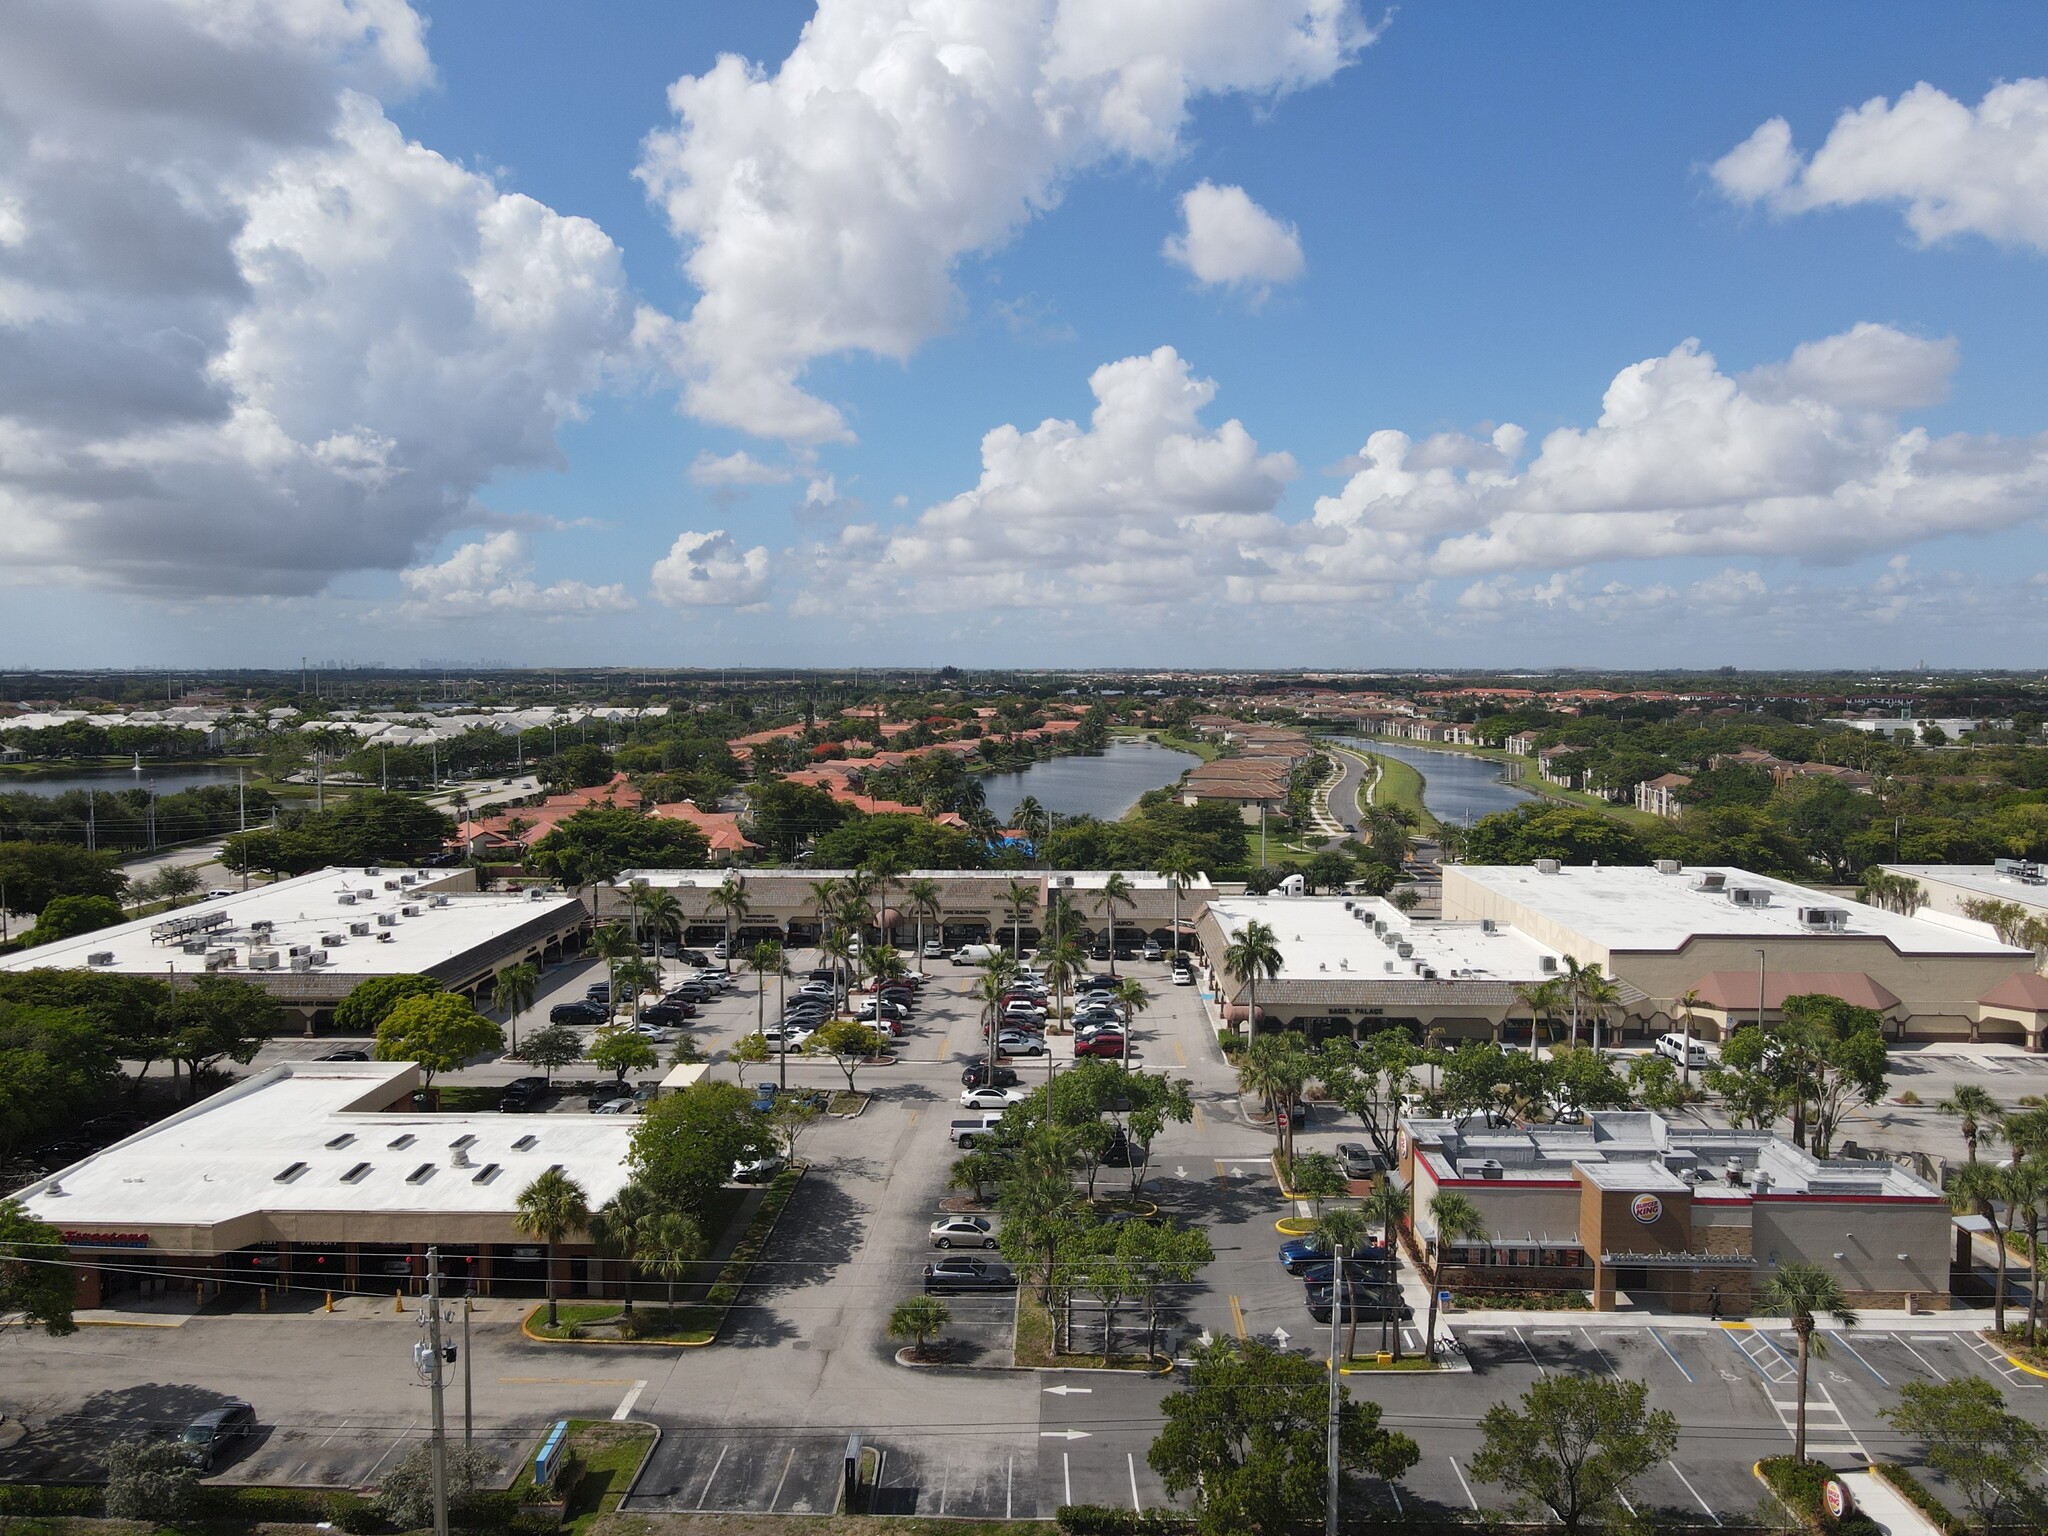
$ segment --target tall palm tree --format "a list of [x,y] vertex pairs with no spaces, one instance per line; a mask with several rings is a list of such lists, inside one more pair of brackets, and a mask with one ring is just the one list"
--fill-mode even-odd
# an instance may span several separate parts
[[647,887],[645,882],[636,882],[644,891],[639,900],[640,920],[643,930],[653,937],[658,954],[663,940],[680,940],[683,927],[683,915],[680,903],[672,891]]
[[1044,841],[1049,829],[1048,815],[1044,807],[1035,797],[1027,796],[1016,806],[1011,819],[1013,826],[1022,831],[1033,841],[1035,847]]
[[1569,1043],[1574,1048],[1578,1047],[1581,1010],[1587,1000],[1587,990],[1592,981],[1602,977],[1597,964],[1580,964],[1573,955],[1566,954],[1562,957],[1561,992],[1571,1011],[1571,1030]]
[[532,1005],[540,976],[539,967],[529,962],[510,966],[497,974],[493,994],[506,1011],[511,1028],[511,1055],[518,1054],[518,1025],[523,1013]]
[[1980,1141],[1996,1141],[2001,1133],[1999,1124],[2002,1108],[1991,1094],[1980,1086],[1966,1083],[1957,1085],[1948,1098],[1940,1102],[1937,1107],[1940,1113],[1959,1119],[1961,1132],[1966,1145],[1967,1162],[1976,1163]]
[[1125,1010],[1127,1015],[1122,1056],[1122,1063],[1127,1070],[1129,1066],[1130,1041],[1138,1019],[1152,1004],[1153,999],[1142,983],[1134,977],[1122,978],[1113,995]]
[[687,1213],[666,1209],[658,1214],[645,1232],[638,1236],[637,1255],[640,1267],[659,1275],[665,1283],[666,1293],[665,1302],[672,1326],[675,1303],[675,1285],[706,1252],[706,1243],[697,1222]]
[[1619,983],[1601,974],[1597,968],[1588,967],[1591,973],[1582,978],[1582,995],[1591,1014],[1593,1049],[1597,1052],[1601,1049],[1603,1027],[1611,1011],[1620,1008],[1622,996]]
[[936,923],[942,909],[943,892],[937,881],[929,877],[921,877],[907,881],[904,892],[910,902],[917,924],[917,954],[921,963],[924,955],[925,941],[925,920],[928,914]]
[[1172,901],[1172,959],[1177,969],[1180,952],[1180,904],[1183,895],[1201,872],[1200,861],[1191,847],[1184,843],[1175,843],[1158,859],[1159,873],[1168,880]]
[[765,999],[766,981],[771,975],[782,976],[789,974],[784,958],[782,946],[772,941],[762,941],[751,947],[743,958],[748,969],[754,972],[757,978],[757,1036],[765,1031]]
[[743,884],[735,875],[712,891],[708,899],[709,905],[721,914],[725,930],[725,946],[729,958],[735,946],[735,932],[737,924],[744,921],[751,911],[751,901]]
[[[656,966],[641,956],[636,947],[631,954],[613,966],[614,988],[624,987],[629,994],[633,1021],[639,1023],[642,992],[659,985],[659,973]],[[616,989],[613,995],[616,1007],[617,995]]]
[[[1390,1259],[1398,1265],[1397,1228],[1408,1212],[1408,1194],[1389,1178],[1380,1178],[1361,1208],[1362,1217],[1381,1227],[1382,1243]],[[1395,1359],[1400,1359],[1400,1331],[1398,1326],[1389,1328],[1389,1319],[1382,1317],[1382,1344],[1391,1337],[1391,1351]]]
[[1041,947],[1039,957],[1049,984],[1053,987],[1055,1017],[1064,1015],[1067,990],[1085,970],[1085,959],[1076,941],[1071,936],[1062,938],[1050,947]]
[[1106,877],[1097,897],[1098,905],[1106,920],[1110,950],[1110,974],[1113,979],[1116,975],[1116,915],[1118,907],[1135,907],[1134,887],[1128,877],[1120,871],[1112,871]]
[[1691,1059],[1696,1011],[1703,1000],[1696,988],[1690,988],[1676,998],[1675,1005],[1678,1009],[1684,1026],[1685,1044],[1684,1058],[1682,1062],[1682,1081],[1688,1089],[1691,1085]]
[[1554,1016],[1561,1003],[1561,983],[1557,977],[1543,982],[1518,984],[1514,988],[1516,998],[1531,1012],[1531,1056],[1538,1055],[1541,1020]]
[[513,1221],[518,1230],[541,1241],[545,1246],[545,1280],[549,1328],[559,1326],[555,1253],[556,1244],[572,1233],[587,1228],[591,1219],[586,1190],[574,1179],[558,1168],[551,1168],[536,1177],[518,1196]]
[[638,960],[638,948],[624,926],[617,923],[610,923],[598,928],[593,937],[592,948],[607,967],[607,980],[612,992],[613,1006],[616,1007],[620,988],[619,969],[630,960]]
[[1266,924],[1253,920],[1233,936],[1222,957],[1224,973],[1249,991],[1246,1021],[1248,1038],[1256,1038],[1258,1021],[1257,984],[1261,976],[1269,980],[1276,978],[1284,962],[1274,931]]
[[1969,1162],[1951,1174],[1947,1190],[1951,1207],[1960,1212],[1972,1210],[1985,1217],[1991,1227],[1996,1255],[1994,1291],[1994,1330],[2001,1334],[2005,1331],[2005,1314],[2007,1291],[2007,1265],[2004,1217],[2001,1205],[2011,1199],[2014,1192],[2009,1170],[1981,1162]]
[[1284,1169],[1291,1171],[1293,1160],[1292,1108],[1304,1087],[1315,1076],[1315,1061],[1302,1047],[1299,1034],[1281,1032],[1255,1038],[1238,1054],[1237,1068],[1241,1090],[1262,1095],[1272,1113],[1276,1139]]
[[817,946],[821,956],[829,961],[833,972],[835,1011],[843,1005],[843,997],[857,953],[852,935],[842,926],[833,926],[822,935]]
[[[1316,1223],[1318,1233],[1333,1258],[1333,1285],[1346,1303],[1350,1300],[1345,1285],[1344,1261],[1364,1246],[1369,1235],[1368,1217],[1356,1207],[1339,1206],[1322,1213]],[[1357,1322],[1356,1307],[1347,1307],[1349,1328],[1342,1357],[1347,1361],[1355,1355]],[[1335,1333],[1338,1312],[1333,1306],[1332,1320],[1331,1364],[1334,1370],[1341,1362],[1337,1353]]]
[[1429,1286],[1429,1303],[1425,1342],[1427,1357],[1433,1360],[1437,1352],[1436,1329],[1444,1252],[1451,1246],[1483,1241],[1491,1236],[1491,1231],[1477,1206],[1467,1197],[1454,1191],[1441,1191],[1430,1200],[1429,1212],[1436,1231],[1436,1256],[1432,1272],[1427,1278]]
[[1004,896],[1004,905],[1013,929],[1013,957],[1021,963],[1021,922],[1036,908],[1038,897],[1035,883],[1013,878],[1007,885]]
[[634,1315],[633,1268],[637,1259],[642,1238],[662,1213],[661,1205],[644,1185],[634,1182],[626,1185],[601,1207],[590,1215],[589,1228],[593,1243],[601,1255],[621,1261],[623,1266],[624,1312],[628,1318]]
[[2041,1307],[2041,1276],[2040,1241],[2044,1212],[2048,1212],[2048,1163],[2038,1158],[2017,1156],[2007,1174],[2011,1203],[2010,1226],[2015,1235],[2024,1233],[2029,1264],[2026,1331],[2029,1345],[2038,1341]]
[[1763,1289],[1755,1308],[1761,1314],[1789,1317],[1797,1342],[1797,1385],[1794,1458],[1805,1461],[1809,1358],[1826,1355],[1825,1342],[1816,1335],[1815,1313],[1830,1313],[1840,1328],[1854,1329],[1859,1320],[1837,1278],[1821,1265],[1796,1260],[1779,1266]]

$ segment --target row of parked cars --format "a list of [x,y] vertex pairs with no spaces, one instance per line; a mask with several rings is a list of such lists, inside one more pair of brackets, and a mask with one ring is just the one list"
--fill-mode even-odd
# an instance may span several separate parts
[[[1361,1322],[1412,1321],[1413,1309],[1402,1301],[1398,1280],[1396,1256],[1384,1246],[1372,1245],[1345,1257],[1343,1317]],[[1277,1254],[1284,1271],[1304,1282],[1304,1296],[1310,1316],[1318,1323],[1329,1323],[1336,1298],[1335,1257],[1319,1235],[1311,1235],[1282,1244]]]
[[[695,1021],[702,1007],[736,988],[739,982],[730,971],[707,965],[661,995],[657,1001],[641,1005],[637,1019],[628,1020],[627,1026],[662,1044],[674,1038],[673,1030]],[[607,1027],[613,1023],[619,1002],[613,998],[610,982],[592,983],[583,999],[555,1005],[550,1011],[550,1024],[576,1027]]]
[[[839,981],[831,968],[820,968],[804,974],[797,993],[786,1002],[777,1022],[762,1031],[771,1050],[801,1051],[822,1026],[839,1014]],[[904,1034],[927,979],[922,972],[911,972],[903,977],[886,980],[848,999],[848,1011],[854,1019],[896,1037]]]
[[[1116,997],[1119,979],[1106,976],[1084,976],[1075,985],[1072,1019],[1075,1057],[1121,1058],[1127,1054],[1131,1037],[1129,1009]],[[1044,1029],[1049,1010],[1046,982],[1037,973],[1023,972],[1013,981],[998,1003],[996,1053],[1007,1056],[1042,1056],[1046,1051]]]

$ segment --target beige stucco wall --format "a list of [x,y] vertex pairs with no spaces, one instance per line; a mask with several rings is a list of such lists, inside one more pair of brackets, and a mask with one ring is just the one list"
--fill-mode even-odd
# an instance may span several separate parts
[[1796,1197],[1765,1197],[1752,1203],[1753,1252],[1758,1262],[1759,1285],[1765,1282],[1775,1265],[1796,1260],[1818,1263],[1835,1273],[1849,1290],[1869,1293],[1948,1292],[1950,1213],[1945,1204],[1859,1203]]

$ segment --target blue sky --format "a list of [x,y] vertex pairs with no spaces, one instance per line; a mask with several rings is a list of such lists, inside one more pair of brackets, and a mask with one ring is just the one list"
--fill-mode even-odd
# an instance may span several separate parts
[[[2048,14],[2033,5],[1717,7],[1423,5],[1367,14],[1332,0],[1196,0],[1151,12],[1059,0],[942,7],[906,0],[733,6],[269,0],[230,23],[196,0],[167,0],[144,30],[119,0],[34,0],[0,21],[0,327],[14,331],[0,397],[0,656],[12,664],[287,664],[297,658],[495,657],[518,663],[1172,665],[2041,665],[2048,221]],[[108,86],[145,60],[164,83],[153,102]]]

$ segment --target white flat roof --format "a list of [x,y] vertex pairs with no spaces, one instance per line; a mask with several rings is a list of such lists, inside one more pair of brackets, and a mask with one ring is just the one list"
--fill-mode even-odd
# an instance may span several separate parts
[[[629,1181],[625,1160],[634,1121],[625,1117],[563,1114],[528,1116],[367,1111],[352,1106],[388,1102],[399,1081],[415,1070],[410,1063],[294,1063],[271,1068],[26,1189],[15,1197],[38,1218],[62,1227],[209,1226],[261,1212],[342,1214],[413,1213],[512,1215],[521,1189],[556,1163],[583,1186],[594,1209]],[[466,1167],[456,1166],[455,1140],[467,1136]],[[494,1163],[499,1171],[481,1183],[477,1176]]]
[[2048,909],[2048,883],[2039,883],[2000,873],[1993,865],[1923,865],[1889,864],[1881,867],[1892,873],[1924,881],[1935,881],[1985,897],[2040,909]]
[[[351,976],[425,972],[503,937],[537,918],[562,915],[581,901],[570,895],[531,896],[432,890],[447,871],[375,866],[327,869],[23,951],[0,960],[0,970],[87,968],[90,955],[112,953],[112,961],[91,968],[123,973],[194,974],[206,971],[206,954],[186,952],[185,943],[233,950],[233,963],[221,973],[246,979],[290,973],[289,949],[300,946],[327,950],[327,961],[316,972]],[[252,945],[278,951],[276,971],[251,971],[247,962]],[[257,922],[270,922],[268,945],[258,944]],[[351,933],[351,923],[369,925],[367,934]],[[186,930],[173,935],[169,924]]]
[[[1378,898],[1278,897],[1214,897],[1207,906],[1226,934],[1235,934],[1250,921],[1262,922],[1274,931],[1283,963],[1277,979],[1315,981],[1413,979],[1418,964],[1436,971],[1439,979],[1476,979],[1512,982],[1538,981],[1557,972],[1543,970],[1543,960],[1557,953],[1508,925],[1487,933],[1480,922],[1417,921]],[[1389,935],[1413,950],[1404,958],[1376,932],[1375,921],[1385,922]]]
[[[991,883],[1000,892],[1013,880],[1035,886],[1044,881],[1057,890],[1098,891],[1106,884],[1110,871],[913,870],[892,881],[890,889],[892,898],[901,893],[905,882],[929,877],[942,885],[975,881]],[[640,880],[656,888],[712,889],[726,884],[732,875],[723,869],[634,869],[619,874],[614,884],[621,888]],[[803,868],[745,871],[742,885],[759,886],[782,882],[811,883],[845,878],[855,872],[847,869]],[[1166,891],[1170,883],[1164,875],[1147,871],[1122,871],[1134,890]],[[1189,893],[1213,889],[1213,883],[1205,872],[1191,878],[1186,889]]]
[[[1880,937],[1901,953],[2015,957],[2025,954],[1986,938],[1728,866],[1695,866],[1667,875],[1650,866],[1563,866],[1555,873],[1542,873],[1532,866],[1447,865],[1444,869],[1446,910],[1454,904],[1456,882],[1467,881],[1611,951],[1674,951],[1698,937],[1777,938]],[[1813,929],[1800,922],[1800,908],[1831,908],[1848,914],[1840,932]],[[1737,887],[1768,892],[1768,906],[1738,906],[1725,892]],[[1720,877],[1720,890],[1703,888],[1703,877]]]

